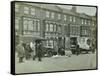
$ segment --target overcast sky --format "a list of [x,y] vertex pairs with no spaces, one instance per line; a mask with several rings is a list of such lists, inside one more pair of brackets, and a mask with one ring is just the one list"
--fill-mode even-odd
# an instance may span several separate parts
[[[94,7],[81,6],[77,6],[77,12],[82,13],[84,13],[88,15],[94,16],[96,12],[96,8]],[[60,6],[67,9],[71,9],[72,7],[73,6],[69,6],[63,5],[64,6]]]

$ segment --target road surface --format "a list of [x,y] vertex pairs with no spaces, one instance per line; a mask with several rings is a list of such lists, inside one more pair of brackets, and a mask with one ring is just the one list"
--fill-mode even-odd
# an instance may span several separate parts
[[42,61],[40,62],[39,63],[38,59],[34,60],[34,61],[31,59],[27,61],[24,59],[24,63],[18,63],[18,59],[16,56],[15,65],[16,65],[15,68],[16,68],[15,71],[17,73],[29,73],[38,72],[42,72],[57,71],[72,70],[88,69],[95,69],[96,67],[96,54],[91,54],[93,53],[89,54],[81,54],[77,56],[78,55],[72,55],[71,57],[65,56],[52,57],[48,57],[42,58]]

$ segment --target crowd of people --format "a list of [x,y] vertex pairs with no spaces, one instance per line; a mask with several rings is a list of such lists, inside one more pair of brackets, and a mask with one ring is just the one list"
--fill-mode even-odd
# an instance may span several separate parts
[[56,45],[55,45],[53,50],[52,51],[49,49],[44,49],[42,42],[40,40],[36,40],[38,41],[32,42],[28,43],[30,42],[26,43],[25,43],[21,41],[19,43],[16,47],[16,49],[17,55],[19,59],[19,63],[23,62],[24,58],[27,60],[31,59],[35,60],[37,57],[38,61],[42,61],[42,57],[43,57],[48,54],[48,56],[51,56],[49,57],[54,56],[61,55],[65,55],[65,51],[63,47],[60,48]]
[[23,62],[24,57],[26,60],[30,60],[28,59],[33,58],[34,61],[37,57],[39,61],[41,61],[42,55],[42,43],[39,41],[32,43],[34,42],[27,43],[23,43],[21,40],[18,45],[16,47],[16,51],[18,55],[19,61],[19,63]]

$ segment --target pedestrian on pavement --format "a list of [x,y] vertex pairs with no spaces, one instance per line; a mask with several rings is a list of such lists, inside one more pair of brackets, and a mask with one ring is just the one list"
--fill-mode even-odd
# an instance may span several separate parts
[[26,43],[25,50],[25,56],[26,60],[29,60],[31,56],[31,51],[32,51],[30,47],[29,43]]
[[35,42],[33,43],[34,42],[30,42],[30,47],[32,51],[31,55],[34,61],[36,57],[36,50],[35,46],[36,46]]
[[25,52],[24,48],[23,43],[21,40],[18,45],[16,47],[19,59],[19,63],[22,63],[23,61],[24,55],[25,57]]
[[78,56],[80,52],[79,45],[78,43],[76,46],[76,53]]
[[37,53],[38,61],[42,61],[42,42],[39,41],[36,45],[36,49]]

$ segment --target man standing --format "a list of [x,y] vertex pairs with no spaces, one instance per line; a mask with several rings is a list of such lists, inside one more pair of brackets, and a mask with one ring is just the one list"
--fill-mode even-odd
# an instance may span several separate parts
[[42,56],[42,42],[40,41],[38,42],[37,42],[36,46],[37,56],[39,61],[43,61],[41,60]]
[[34,61],[36,57],[36,51],[35,46],[36,46],[35,42],[33,43],[34,42],[30,42],[30,47],[32,51],[31,55]]
[[19,59],[19,63],[22,63],[23,62],[24,54],[25,56],[25,51],[23,46],[23,42],[21,41],[20,41],[16,48],[17,48],[17,51]]

